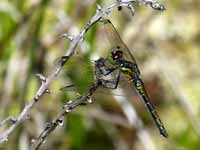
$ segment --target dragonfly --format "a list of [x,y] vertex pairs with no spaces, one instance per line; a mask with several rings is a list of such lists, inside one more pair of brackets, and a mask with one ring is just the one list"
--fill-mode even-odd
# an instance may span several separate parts
[[[97,70],[101,72],[99,74],[95,73],[100,77],[104,77],[114,73],[112,72],[117,71],[116,76],[117,77],[107,81],[103,79],[103,85],[108,88],[117,88],[118,82],[120,78],[120,74],[123,74],[129,78],[129,79],[133,84],[137,92],[141,99],[144,103],[150,114],[158,129],[160,133],[163,137],[168,137],[167,131],[166,130],[162,122],[153,105],[151,104],[150,99],[145,88],[144,83],[141,77],[140,76],[140,71],[135,59],[131,52],[122,40],[119,34],[114,26],[110,20],[106,19],[103,18],[102,21],[104,25],[104,29],[106,34],[107,39],[109,40],[110,46],[108,56],[105,58],[100,58],[97,62],[96,60],[96,65],[100,65],[97,67],[101,67],[104,69],[99,69]],[[110,84],[111,86],[108,85]]]
[[[118,88],[119,80],[121,80],[121,74],[124,74],[132,82],[137,92],[140,96],[144,103],[161,134],[164,137],[168,137],[167,131],[166,130],[161,120],[154,107],[150,102],[149,97],[145,88],[144,83],[141,78],[140,75],[140,71],[138,66],[134,57],[128,48],[122,40],[119,34],[114,26],[109,19],[102,19],[102,21],[104,25],[104,30],[106,34],[107,39],[109,40],[110,46],[108,54],[108,56],[99,58],[98,60],[94,61],[94,80],[97,80],[101,82],[102,87],[109,89],[114,89]],[[65,56],[62,56],[55,61],[56,64],[62,64],[66,60]],[[63,91],[63,89],[67,89],[70,87],[74,87],[73,83],[72,85],[68,85],[61,88]]]

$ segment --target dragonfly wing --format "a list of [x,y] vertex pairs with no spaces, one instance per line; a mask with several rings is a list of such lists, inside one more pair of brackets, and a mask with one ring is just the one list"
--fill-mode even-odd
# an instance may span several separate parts
[[134,63],[136,63],[136,61],[134,57],[128,48],[122,40],[119,34],[114,26],[111,22],[110,20],[106,19],[103,20],[104,26],[104,30],[106,34],[106,36],[109,42],[111,47],[110,50],[111,51],[118,49],[122,50],[124,54],[123,55],[125,60],[130,61]]
[[119,68],[117,68],[109,63],[106,59],[102,58],[99,59],[95,61],[95,65],[94,72],[95,80],[99,80],[102,84],[102,86],[106,88],[113,89],[117,88],[120,76],[120,72]]

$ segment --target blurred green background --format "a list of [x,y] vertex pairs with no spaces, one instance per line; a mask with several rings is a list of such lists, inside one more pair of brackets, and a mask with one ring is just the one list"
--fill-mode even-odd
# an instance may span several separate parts
[[[94,103],[91,105],[81,106],[70,113],[65,119],[65,123],[64,127],[58,127],[48,138],[41,148],[43,150],[200,150],[200,144],[200,68],[200,0],[174,0],[172,1],[164,1],[167,10],[161,13],[153,10],[149,7],[135,4],[135,17],[131,16],[130,12],[124,7],[122,11],[114,10],[108,17],[116,27],[122,38],[134,54],[139,65],[148,92],[152,102],[155,106],[169,134],[169,138],[166,139],[160,136],[158,131],[150,116],[131,85],[123,87],[121,91],[112,90],[113,95],[99,92],[93,97]],[[114,1],[109,0],[0,0],[0,121],[9,116],[17,116],[28,102],[34,95],[40,85],[38,80],[34,74],[41,73],[46,76],[50,74],[55,66],[55,59],[65,54],[70,42],[61,37],[63,33],[78,34],[96,10],[96,2],[104,6]],[[106,52],[105,36],[103,33],[102,26],[99,22],[89,30],[84,41],[79,46],[76,50],[76,55],[67,63],[58,77],[51,85],[52,93],[44,96],[31,111],[29,120],[24,121],[10,136],[8,142],[0,145],[0,149],[5,150],[27,150],[30,146],[31,140],[37,137],[45,126],[47,122],[52,120],[61,110],[63,105],[68,101],[75,98],[78,93],[84,93],[88,88],[93,79],[92,60],[96,59]],[[77,91],[60,92],[58,89],[66,84],[72,83],[76,85]],[[0,128],[0,135],[11,124],[8,123]]]

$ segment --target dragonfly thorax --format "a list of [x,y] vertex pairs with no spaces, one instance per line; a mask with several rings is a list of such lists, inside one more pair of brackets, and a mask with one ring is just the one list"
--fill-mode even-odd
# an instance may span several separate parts
[[119,66],[120,70],[124,73],[130,75],[132,78],[135,74],[140,75],[140,72],[138,68],[137,64],[131,62],[123,59],[119,59],[121,60],[116,60],[116,65]]
[[135,75],[135,73],[139,75],[139,70],[136,63],[134,63],[130,61],[125,60],[124,58],[124,54],[122,50],[120,50],[120,46],[117,46],[116,49],[118,50],[113,50],[111,53],[111,57],[114,62],[114,64],[118,66],[122,72],[131,76],[133,76],[134,73]]

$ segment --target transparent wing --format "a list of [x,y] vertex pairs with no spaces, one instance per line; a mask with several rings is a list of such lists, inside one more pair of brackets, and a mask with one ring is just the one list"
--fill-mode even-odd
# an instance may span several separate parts
[[[94,64],[94,60],[93,60],[86,58],[83,57],[78,55],[74,55],[76,56],[70,58],[68,62],[68,64],[69,64],[73,63],[71,64],[75,63],[74,64],[79,62],[80,64],[86,61],[86,60],[92,64]],[[61,65],[67,58],[68,60],[68,56],[62,56],[57,58],[56,58],[53,63],[54,63],[55,66]]]
[[[99,60],[94,61],[93,68],[94,81],[90,83],[89,84],[88,86],[92,84],[93,82],[98,80],[101,81],[102,85],[102,86],[98,88],[98,89],[95,93],[95,95],[99,95],[101,97],[102,93],[104,95],[112,95],[126,97],[132,96],[128,95],[124,94],[125,95],[119,95],[115,89],[118,87],[119,83],[122,85],[126,83],[124,82],[128,80],[121,80],[121,78],[123,75],[121,77],[120,73],[120,69],[110,64],[106,59],[102,58],[98,59]],[[79,85],[75,83],[69,83],[65,85],[64,85],[59,88],[60,91],[65,92],[72,92],[79,93]],[[112,93],[111,91],[112,89]]]
[[120,77],[120,70],[114,66],[109,63],[108,62],[107,60],[103,58],[99,58],[99,59],[95,61],[94,71],[94,75],[95,79],[96,80],[100,81],[103,87],[110,89],[116,89],[118,85]]
[[[119,67],[122,66],[123,66],[121,70],[127,70],[123,73],[126,74],[128,69],[130,72],[133,71],[135,71],[131,73],[135,76],[132,77],[136,88],[136,90],[141,97],[150,113],[152,117],[160,132],[160,134],[166,137],[168,136],[163,124],[160,119],[155,109],[151,103],[150,102],[146,91],[144,87],[143,81],[140,79],[139,74],[139,68],[138,68],[134,57],[129,50],[120,37],[120,36],[115,28],[112,23],[108,20],[104,19],[104,25],[105,31],[110,43],[111,43],[111,47],[110,51],[112,52],[113,51],[119,50],[123,52],[122,60],[121,61]],[[134,67],[135,65],[137,69],[131,69],[132,64]]]
[[124,52],[123,53],[124,59],[131,62],[136,63],[136,61],[134,57],[131,53],[127,46],[125,44],[122,40],[119,34],[114,26],[111,22],[110,20],[106,19],[103,20],[104,26],[104,30],[106,34],[106,36],[108,39],[111,47],[109,51],[111,52],[111,51],[119,49]]

